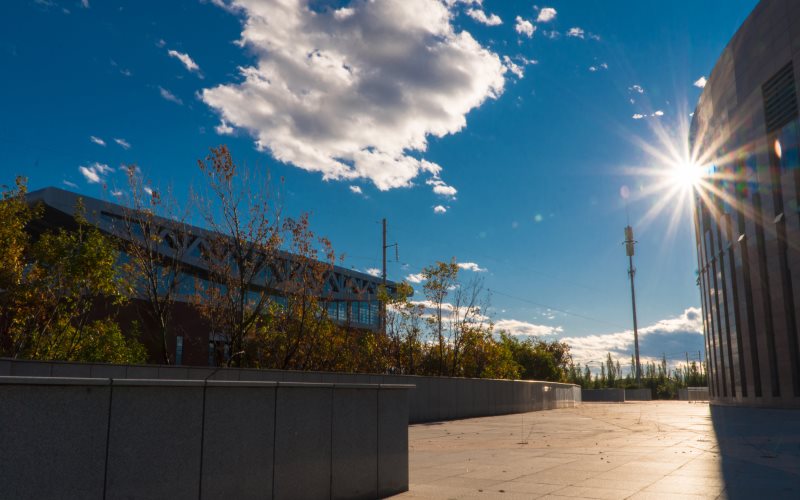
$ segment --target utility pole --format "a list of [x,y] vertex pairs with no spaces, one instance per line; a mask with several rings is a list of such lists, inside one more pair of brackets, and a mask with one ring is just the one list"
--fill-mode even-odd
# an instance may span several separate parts
[[[382,285],[385,293],[389,293],[386,289],[387,279],[387,267],[386,252],[388,248],[395,246],[396,260],[399,260],[398,244],[396,242],[387,246],[387,221],[385,217],[382,220]],[[381,317],[381,331],[384,335],[386,332],[386,307],[385,302],[382,301],[380,305],[381,311],[380,315]]]
[[637,320],[634,283],[635,270],[632,259],[634,252],[634,246],[637,242],[633,238],[633,228],[629,225],[625,227],[625,236],[626,254],[629,258],[629,268],[628,273],[630,278],[632,306],[634,339],[635,346],[636,380],[637,385],[641,385],[641,370],[639,349]]

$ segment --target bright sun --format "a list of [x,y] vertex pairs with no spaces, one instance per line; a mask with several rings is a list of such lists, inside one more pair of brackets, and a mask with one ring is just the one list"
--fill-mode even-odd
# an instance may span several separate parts
[[669,175],[675,186],[682,188],[695,188],[702,178],[702,170],[699,166],[692,162],[685,162],[677,162],[671,165]]

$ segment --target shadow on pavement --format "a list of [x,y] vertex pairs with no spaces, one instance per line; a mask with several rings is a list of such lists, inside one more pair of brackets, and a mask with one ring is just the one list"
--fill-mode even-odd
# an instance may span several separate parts
[[720,452],[722,478],[725,483],[725,492],[728,499],[745,499],[800,498],[800,410],[784,410],[717,406],[711,405],[711,416]]

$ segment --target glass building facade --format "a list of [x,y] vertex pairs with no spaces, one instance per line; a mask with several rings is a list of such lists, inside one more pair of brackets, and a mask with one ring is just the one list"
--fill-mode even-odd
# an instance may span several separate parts
[[718,404],[782,407],[800,407],[800,225],[798,202],[800,195],[800,128],[796,82],[800,77],[800,2],[793,0],[762,0],[735,34],[713,69],[693,116],[689,140],[698,162],[707,168],[708,176],[695,192],[695,234],[711,399]]

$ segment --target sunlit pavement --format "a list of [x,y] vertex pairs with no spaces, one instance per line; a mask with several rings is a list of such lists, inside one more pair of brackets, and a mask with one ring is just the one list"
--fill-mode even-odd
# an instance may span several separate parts
[[701,498],[800,498],[800,410],[763,410],[711,407],[707,404],[671,401],[615,404],[586,403],[578,408],[416,425],[409,427],[410,491],[395,498],[596,498],[600,499]]

